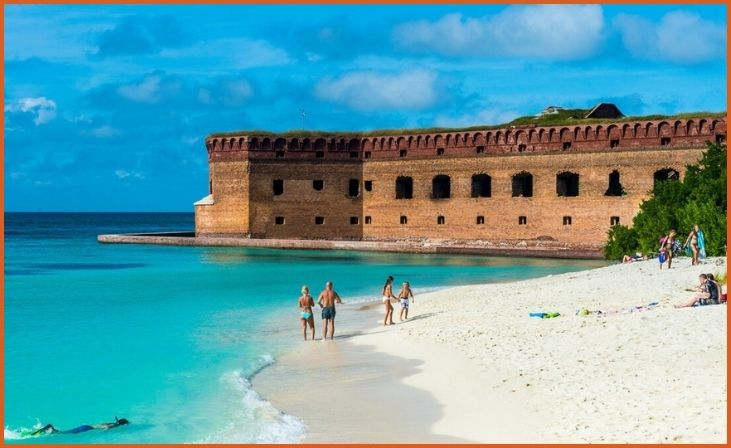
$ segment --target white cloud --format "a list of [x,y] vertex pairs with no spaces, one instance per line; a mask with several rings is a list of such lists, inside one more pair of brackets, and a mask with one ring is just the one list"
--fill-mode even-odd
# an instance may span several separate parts
[[256,67],[283,65],[292,62],[286,51],[273,45],[266,40],[252,40],[244,38],[224,38],[200,42],[190,47],[177,49],[163,49],[160,56],[173,59],[184,58],[198,60],[202,63],[206,60],[208,66],[242,69]]
[[449,14],[434,22],[423,20],[403,23],[395,28],[392,36],[396,44],[410,50],[434,52],[454,56],[497,56],[568,60],[585,58],[594,54],[602,42],[602,31],[604,26],[603,11],[600,5],[532,5],[508,7],[496,15],[482,18],[463,18],[461,14]]
[[471,114],[465,114],[456,116],[444,115],[437,116],[435,120],[434,126],[439,127],[456,128],[486,125],[493,125],[506,123],[521,115],[518,112],[493,109],[485,109]]
[[383,74],[371,71],[347,73],[337,78],[325,78],[319,81],[315,88],[315,95],[323,100],[344,104],[354,110],[367,111],[383,109],[395,109],[416,110],[428,107],[435,103],[438,97],[437,90],[435,85],[436,77],[434,73],[423,70],[414,70],[397,74]]
[[659,23],[655,24],[639,16],[623,14],[617,16],[613,23],[621,35],[625,47],[635,58],[660,61],[666,61],[683,64],[694,64],[712,60],[725,58],[726,50],[726,30],[725,26],[705,20],[697,15],[682,11],[673,11],[664,15]]
[[126,84],[118,87],[117,90],[120,95],[121,96],[135,102],[152,103],[156,103],[160,98],[161,75],[152,74],[147,76],[137,83]]
[[20,112],[31,113],[35,115],[34,122],[37,125],[45,124],[55,119],[57,112],[57,107],[55,101],[42,97],[27,97],[19,100],[14,103],[5,106],[4,110],[7,112]]
[[99,138],[107,138],[114,137],[120,135],[120,131],[108,125],[104,125],[94,129],[89,133],[92,135]]
[[136,171],[131,172],[125,171],[127,170],[117,169],[114,174],[119,178],[122,179],[126,179],[132,177],[138,179],[143,179],[145,178],[144,174]]

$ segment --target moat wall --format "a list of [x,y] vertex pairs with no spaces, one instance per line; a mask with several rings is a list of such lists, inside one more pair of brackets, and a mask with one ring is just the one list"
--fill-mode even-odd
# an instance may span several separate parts
[[[538,240],[593,245],[604,243],[611,223],[629,224],[658,177],[683,176],[687,165],[699,160],[707,142],[725,140],[726,120],[700,118],[687,120],[636,122],[569,127],[523,127],[464,133],[425,134],[358,138],[328,138],[260,136],[215,137],[207,139],[212,197],[196,206],[196,234],[200,236],[249,236],[253,238],[371,240],[414,240],[418,239],[474,241]],[[532,192],[514,187],[514,175],[527,172],[532,178]],[[610,174],[614,176],[614,189],[610,188]],[[443,197],[448,182],[448,199]],[[621,184],[621,195],[615,183]]]

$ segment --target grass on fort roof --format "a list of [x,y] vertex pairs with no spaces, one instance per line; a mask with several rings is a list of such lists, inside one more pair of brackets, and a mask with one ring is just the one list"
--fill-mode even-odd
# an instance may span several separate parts
[[273,132],[265,130],[246,130],[212,133],[208,137],[253,136],[304,137],[357,137],[403,135],[456,132],[462,132],[497,129],[513,126],[552,126],[603,123],[609,123],[669,119],[679,119],[701,117],[719,118],[725,116],[727,112],[699,112],[670,115],[654,115],[627,117],[616,119],[588,119],[582,118],[592,109],[564,109],[555,113],[538,116],[527,116],[519,117],[508,123],[493,125],[486,125],[456,128],[443,128],[435,127],[431,128],[385,129],[366,131],[330,131],[308,130],[293,130],[282,132]]

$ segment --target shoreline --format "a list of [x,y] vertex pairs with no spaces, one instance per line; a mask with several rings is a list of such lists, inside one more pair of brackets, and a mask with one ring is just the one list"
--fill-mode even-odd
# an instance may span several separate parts
[[180,246],[204,246],[315,250],[336,250],[409,253],[511,256],[525,257],[579,259],[602,259],[601,245],[565,243],[554,241],[524,240],[510,240],[493,242],[482,241],[432,240],[421,241],[399,240],[317,240],[291,239],[262,239],[242,237],[210,236],[196,236],[191,232],[160,232],[156,233],[112,234],[97,235],[97,242],[105,244],[142,244]]
[[[339,313],[348,316],[336,329],[336,340],[303,343],[252,379],[253,387],[279,410],[303,419],[308,430],[304,443],[354,442],[611,443],[726,443],[726,305],[677,310],[672,306],[689,298],[699,272],[726,272],[726,258],[707,259],[702,266],[691,267],[688,258],[680,258],[673,269],[660,271],[653,261],[605,267],[515,282],[454,287],[417,296],[409,321],[381,328],[382,310],[378,303]],[[657,301],[659,306],[641,311],[591,316],[576,316],[578,308],[620,310]],[[554,319],[531,319],[529,311],[559,311],[561,316]]]

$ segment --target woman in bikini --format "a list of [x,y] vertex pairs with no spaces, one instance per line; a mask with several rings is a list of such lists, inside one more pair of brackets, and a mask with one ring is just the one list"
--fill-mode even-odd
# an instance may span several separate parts
[[315,338],[315,333],[314,318],[312,308],[314,305],[314,301],[312,297],[309,293],[309,289],[306,285],[301,288],[301,295],[299,298],[299,305],[301,312],[300,320],[303,332],[303,336],[305,341],[307,340],[307,326],[310,326],[313,341]]
[[[661,249],[663,248],[665,249],[666,257],[668,265],[668,269],[672,268],[671,267],[673,256],[673,252],[676,240],[675,239],[676,233],[675,229],[671,229],[668,235],[663,239]],[[662,269],[662,262],[659,267]]]
[[393,294],[392,289],[393,277],[389,275],[382,290],[382,302],[384,303],[385,309],[384,326],[394,324],[392,317],[393,313],[393,307],[391,303],[391,299],[399,300]]
[[698,242],[697,224],[690,233],[687,238],[685,244],[687,247],[690,243],[690,247],[692,252],[692,265],[698,264],[699,251]]

